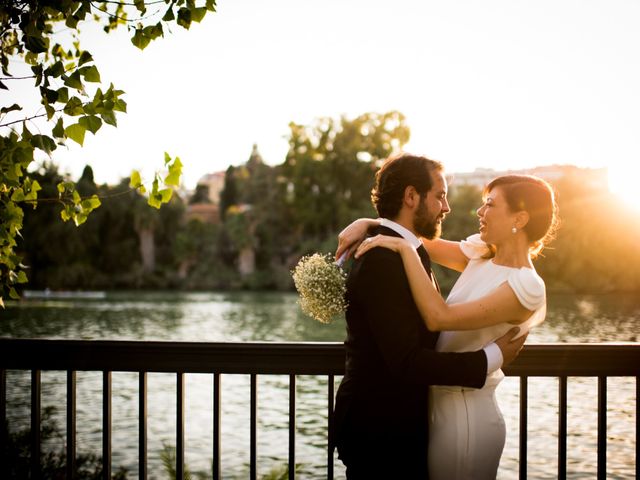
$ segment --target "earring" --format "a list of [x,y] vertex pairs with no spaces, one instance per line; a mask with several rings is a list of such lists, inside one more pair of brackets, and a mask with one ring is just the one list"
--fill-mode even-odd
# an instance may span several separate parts
[[511,230],[512,234],[516,234],[517,233],[517,229],[514,225]]

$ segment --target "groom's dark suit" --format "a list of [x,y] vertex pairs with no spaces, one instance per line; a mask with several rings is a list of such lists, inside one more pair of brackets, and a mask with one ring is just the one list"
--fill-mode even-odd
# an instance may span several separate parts
[[[334,444],[338,447],[339,456],[347,467],[348,479],[427,479],[428,405],[428,385],[458,385],[478,388],[483,386],[486,377],[487,361],[485,353],[481,351],[466,353],[441,353],[434,350],[438,334],[427,330],[414,302],[400,255],[386,248],[374,248],[355,261],[347,281],[347,327],[345,375],[338,390],[334,415]],[[431,270],[427,252],[420,246],[419,253],[427,272]],[[400,237],[394,230],[379,226],[377,233]]]

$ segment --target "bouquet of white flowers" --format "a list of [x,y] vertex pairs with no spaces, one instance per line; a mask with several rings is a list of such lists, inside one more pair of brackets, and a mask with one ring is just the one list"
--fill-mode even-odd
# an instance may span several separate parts
[[297,290],[300,296],[299,303],[303,312],[318,321],[324,323],[329,323],[346,310],[346,301],[344,297],[346,289],[346,274],[338,264],[334,262],[330,254],[320,254],[316,253],[302,258],[291,273]]

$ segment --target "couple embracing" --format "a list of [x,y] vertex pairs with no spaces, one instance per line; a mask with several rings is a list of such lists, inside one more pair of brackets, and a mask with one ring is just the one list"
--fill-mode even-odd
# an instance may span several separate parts
[[[361,479],[481,480],[495,479],[505,440],[505,425],[493,393],[504,375],[500,368],[513,360],[521,349],[530,328],[544,321],[546,306],[545,285],[532,266],[532,259],[541,250],[557,223],[554,192],[545,181],[533,176],[509,175],[496,178],[486,186],[478,213],[480,232],[459,243],[438,239],[442,220],[450,210],[447,200],[447,185],[441,163],[419,156],[404,154],[389,158],[377,173],[372,199],[380,220],[359,219],[341,233],[337,255],[355,252],[356,258],[347,280],[347,328],[345,374],[336,396],[333,440],[350,480]],[[444,302],[431,268],[431,261],[463,273]]]

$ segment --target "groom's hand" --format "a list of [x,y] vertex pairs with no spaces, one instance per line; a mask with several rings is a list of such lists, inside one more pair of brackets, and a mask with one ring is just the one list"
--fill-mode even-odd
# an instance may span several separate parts
[[496,340],[495,342],[501,350],[503,357],[503,366],[505,366],[512,362],[518,355],[522,348],[528,335],[528,332],[513,341],[513,339],[519,332],[519,328],[515,327],[511,329],[504,335]]

